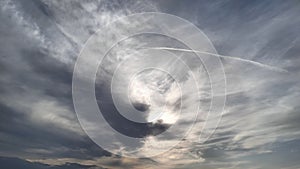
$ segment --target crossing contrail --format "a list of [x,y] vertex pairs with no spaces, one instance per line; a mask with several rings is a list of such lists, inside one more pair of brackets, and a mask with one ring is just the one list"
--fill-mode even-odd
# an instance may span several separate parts
[[260,67],[263,68],[279,72],[288,72],[287,70],[280,68],[268,65],[254,61],[240,58],[236,57],[230,56],[221,55],[213,53],[203,51],[199,51],[186,49],[179,48],[161,47],[151,47],[149,48],[143,48],[146,49],[165,50],[176,51],[189,52],[193,52],[203,54],[211,55],[217,57],[228,59],[239,61],[252,64]]

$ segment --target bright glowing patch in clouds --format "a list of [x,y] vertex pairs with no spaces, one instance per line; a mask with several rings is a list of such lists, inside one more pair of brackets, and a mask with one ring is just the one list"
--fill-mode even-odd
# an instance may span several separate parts
[[175,123],[179,116],[180,109],[176,109],[178,103],[176,104],[181,97],[181,90],[176,82],[171,84],[170,88],[167,89],[163,86],[168,86],[168,84],[164,84],[160,79],[162,77],[171,76],[161,70],[151,69],[142,72],[136,76],[132,78],[130,83],[128,92],[129,98],[132,104],[136,105],[140,104],[144,105],[148,108],[145,113],[147,113],[147,121],[156,123],[158,122],[162,123],[171,124]]

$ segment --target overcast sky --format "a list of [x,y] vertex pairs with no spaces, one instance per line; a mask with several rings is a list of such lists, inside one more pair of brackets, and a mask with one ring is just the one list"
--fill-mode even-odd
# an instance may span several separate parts
[[[1,0],[0,5],[0,122],[0,166],[8,168],[71,168],[187,168],[222,169],[226,168],[265,169],[283,168],[288,169],[300,169],[300,84],[300,2],[296,0],[279,1],[275,0],[256,1],[222,0],[209,1],[201,0],[128,1],[100,0]],[[106,150],[84,131],[77,118],[72,97],[72,77],[75,64],[80,52],[84,49],[88,38],[100,30],[106,30],[104,26],[121,17],[140,12],[159,12],[171,14],[183,18],[197,26],[208,39],[200,39],[194,43],[201,46],[202,57],[207,58],[212,67],[214,77],[212,81],[201,63],[191,49],[174,39],[160,35],[146,34],[131,37],[115,45],[106,56],[97,71],[95,90],[98,105],[107,121],[116,131],[128,136],[141,139],[133,143],[106,142],[115,149]],[[210,86],[221,87],[226,79],[226,94],[216,89],[214,96],[218,98],[226,98],[225,110],[208,120],[222,119],[213,135],[204,142],[199,142],[200,133],[212,132],[214,128],[203,129],[212,98]],[[128,99],[140,113],[137,118],[149,122],[145,124],[134,123],[119,115],[128,112],[119,112],[114,102],[118,101],[123,110],[127,110]],[[121,26],[116,26],[97,36],[104,42],[93,44],[101,50],[113,40],[100,38],[124,33]],[[196,123],[189,133],[178,143],[178,136],[195,123],[194,115],[198,104],[201,105]],[[132,158],[126,157],[130,150],[126,149],[134,144],[134,150],[139,150],[138,155],[145,158]],[[145,18],[136,22],[123,23],[135,28],[151,26],[141,24],[149,20]],[[103,139],[110,134],[103,126],[89,122],[101,128],[97,132]],[[214,58],[220,58],[227,79],[219,73],[220,67],[214,62]],[[135,71],[153,66],[164,68],[172,75],[160,70]],[[98,50],[83,54],[88,62],[90,55],[97,54]],[[150,157],[149,154],[154,154],[172,145],[171,149]],[[163,23],[157,29],[170,29],[176,33],[177,28],[166,28]],[[159,111],[163,115],[155,121],[150,121]],[[163,137],[155,137],[168,129],[173,129]],[[196,37],[186,30],[185,35]],[[135,80],[130,79],[135,74]],[[81,81],[87,80],[82,77]]]

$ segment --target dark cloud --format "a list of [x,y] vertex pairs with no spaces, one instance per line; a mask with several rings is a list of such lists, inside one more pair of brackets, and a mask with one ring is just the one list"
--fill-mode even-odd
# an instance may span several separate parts
[[136,102],[134,103],[133,104],[134,108],[138,110],[139,111],[145,112],[146,111],[149,109],[150,105],[149,105],[142,103]]
[[3,168],[7,168],[7,169],[11,168],[28,169],[28,168],[35,169],[97,169],[105,169],[103,168],[98,166],[90,165],[84,165],[73,163],[68,163],[61,165],[51,165],[35,162],[31,162],[17,158],[1,157],[0,158],[0,166]]

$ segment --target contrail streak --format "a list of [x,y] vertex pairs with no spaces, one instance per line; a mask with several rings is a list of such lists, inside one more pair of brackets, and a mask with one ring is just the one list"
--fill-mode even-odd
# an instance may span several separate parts
[[264,64],[254,61],[240,58],[236,57],[230,56],[221,55],[213,53],[202,51],[198,51],[186,49],[177,48],[161,47],[152,47],[148,48],[143,48],[146,49],[165,50],[176,51],[189,52],[193,52],[197,53],[210,55],[222,58],[234,60],[248,63],[261,67],[267,69],[280,72],[288,72],[287,70],[280,68]]

